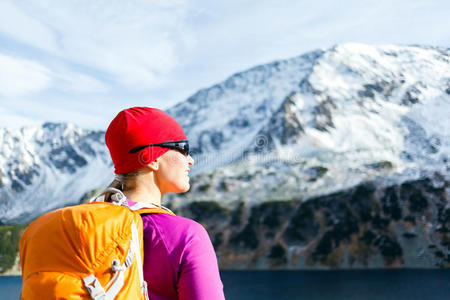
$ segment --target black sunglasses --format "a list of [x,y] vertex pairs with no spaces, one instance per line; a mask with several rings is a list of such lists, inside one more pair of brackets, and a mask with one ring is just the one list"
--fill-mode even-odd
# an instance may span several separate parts
[[148,147],[157,146],[165,148],[172,149],[176,150],[187,156],[188,154],[189,156],[189,145],[188,140],[181,140],[179,141],[170,141],[156,144],[152,144],[136,147],[130,150],[129,153],[135,153],[143,149]]

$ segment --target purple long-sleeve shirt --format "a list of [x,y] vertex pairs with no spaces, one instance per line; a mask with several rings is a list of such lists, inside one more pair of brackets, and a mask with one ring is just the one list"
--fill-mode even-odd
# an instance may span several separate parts
[[182,217],[165,214],[150,214],[142,216],[144,233],[144,279],[147,281],[150,299],[154,300],[165,299],[213,300],[224,299],[223,287],[220,277],[215,252],[208,235],[205,229],[195,221]]

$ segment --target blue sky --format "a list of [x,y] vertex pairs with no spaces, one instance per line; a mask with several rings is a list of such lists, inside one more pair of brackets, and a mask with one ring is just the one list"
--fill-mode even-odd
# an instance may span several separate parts
[[46,121],[71,122],[85,128],[104,129],[117,112],[126,107],[141,105],[158,107],[164,109],[186,99],[198,90],[223,80],[234,73],[275,60],[292,57],[319,48],[327,49],[337,43],[356,42],[371,44],[422,44],[450,47],[450,1],[383,0],[373,1],[252,1],[126,0],[53,0],[1,0],[0,5],[0,127],[14,128]]

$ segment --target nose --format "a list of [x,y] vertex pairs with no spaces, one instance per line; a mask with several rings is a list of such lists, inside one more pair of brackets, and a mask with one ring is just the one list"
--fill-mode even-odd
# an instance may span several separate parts
[[194,165],[195,162],[193,158],[189,155],[188,155],[187,159],[188,157],[188,165],[190,166]]

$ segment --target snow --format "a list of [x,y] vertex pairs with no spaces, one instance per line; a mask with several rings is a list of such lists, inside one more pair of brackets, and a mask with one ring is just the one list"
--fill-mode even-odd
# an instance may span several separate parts
[[[5,129],[0,129],[0,141],[2,146],[0,158],[0,164],[3,186],[0,190],[0,194],[2,201],[0,208],[0,222],[22,222],[29,221],[41,213],[66,205],[77,203],[87,191],[106,185],[112,179],[113,171],[108,159],[103,158],[107,152],[103,151],[102,155],[92,157],[79,149],[76,144],[89,133],[69,124],[54,124],[54,126],[47,127],[43,126],[31,126],[17,130],[9,131]],[[73,160],[68,157],[64,147],[70,145],[80,155],[88,161],[88,165],[76,169],[72,174],[52,163],[51,159],[65,161],[70,164],[74,164]],[[11,185],[13,181],[17,182],[26,188],[22,191],[16,191]],[[92,145],[96,144],[102,148],[106,148],[100,140],[89,140]],[[50,154],[52,150],[61,150],[59,153]]]

